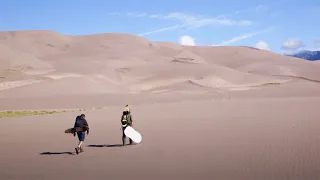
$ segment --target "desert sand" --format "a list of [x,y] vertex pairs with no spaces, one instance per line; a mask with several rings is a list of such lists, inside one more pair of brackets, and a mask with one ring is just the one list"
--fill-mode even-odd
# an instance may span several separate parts
[[[52,31],[12,31],[0,33],[0,110],[23,110],[82,109],[82,111],[69,111],[62,113],[38,116],[8,117],[0,119],[4,128],[0,132],[0,179],[28,180],[73,179],[137,179],[230,180],[299,180],[303,179],[314,180],[320,179],[320,112],[317,108],[320,104],[320,64],[249,47],[214,47],[184,46],[167,42],[154,42],[139,36],[117,33],[111,33],[76,36],[65,35]],[[134,121],[134,128],[142,134],[142,144],[120,147],[121,140],[120,119],[123,108],[126,104],[130,105]],[[74,154],[74,147],[78,144],[77,138],[69,134],[64,134],[64,130],[73,126],[75,117],[81,113],[85,113],[90,127],[90,132],[84,143],[84,152],[78,155]]]

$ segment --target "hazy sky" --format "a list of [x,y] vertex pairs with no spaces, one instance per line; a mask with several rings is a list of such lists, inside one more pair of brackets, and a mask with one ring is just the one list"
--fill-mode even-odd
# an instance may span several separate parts
[[273,1],[261,0],[257,1],[251,0],[225,1],[203,0],[154,0],[119,0],[115,1],[109,0],[50,0],[0,0],[0,31],[17,30],[53,30],[61,33],[74,35],[113,32],[129,33],[143,36],[151,40],[160,41],[168,41],[192,45],[228,45],[232,46],[243,45],[269,49],[276,52],[289,52],[299,49],[320,49],[320,0],[290,0],[283,0]]

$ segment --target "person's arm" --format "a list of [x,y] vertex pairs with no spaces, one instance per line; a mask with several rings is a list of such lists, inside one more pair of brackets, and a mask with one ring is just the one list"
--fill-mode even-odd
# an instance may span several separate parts
[[88,123],[86,119],[82,119],[84,120],[84,126],[89,127]]
[[85,120],[87,119],[83,119],[84,121],[84,126],[87,127],[87,134],[89,134],[89,126],[87,121]]
[[[78,121],[75,121],[73,129],[74,128],[76,127],[76,122]],[[76,136],[76,132],[74,130],[73,135]]]
[[123,115],[121,115],[120,123],[121,125],[120,131],[123,127],[122,126]]
[[124,115],[121,115],[120,123],[122,124],[122,122]]
[[74,129],[75,128],[77,124],[77,120],[76,118],[74,125]]

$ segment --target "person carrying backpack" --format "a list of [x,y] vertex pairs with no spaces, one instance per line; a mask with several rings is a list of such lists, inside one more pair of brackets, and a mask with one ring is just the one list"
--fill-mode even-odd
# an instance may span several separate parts
[[[89,126],[85,117],[85,114],[81,114],[81,115],[76,117],[76,122],[75,120],[74,128],[79,127],[84,127],[88,130],[86,130],[88,136],[89,134]],[[84,151],[82,147],[82,145],[85,139],[86,133],[85,135],[85,131],[81,132],[74,132],[73,135],[76,136],[76,134],[77,134],[79,142],[78,146],[75,149],[77,154],[78,154]]]

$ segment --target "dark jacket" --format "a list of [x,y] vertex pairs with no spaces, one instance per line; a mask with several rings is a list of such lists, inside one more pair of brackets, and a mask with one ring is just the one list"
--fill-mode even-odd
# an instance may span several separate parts
[[88,134],[89,132],[89,126],[86,120],[87,119],[82,118],[81,116],[77,116],[76,119],[74,126],[75,127],[88,127],[87,132]]

